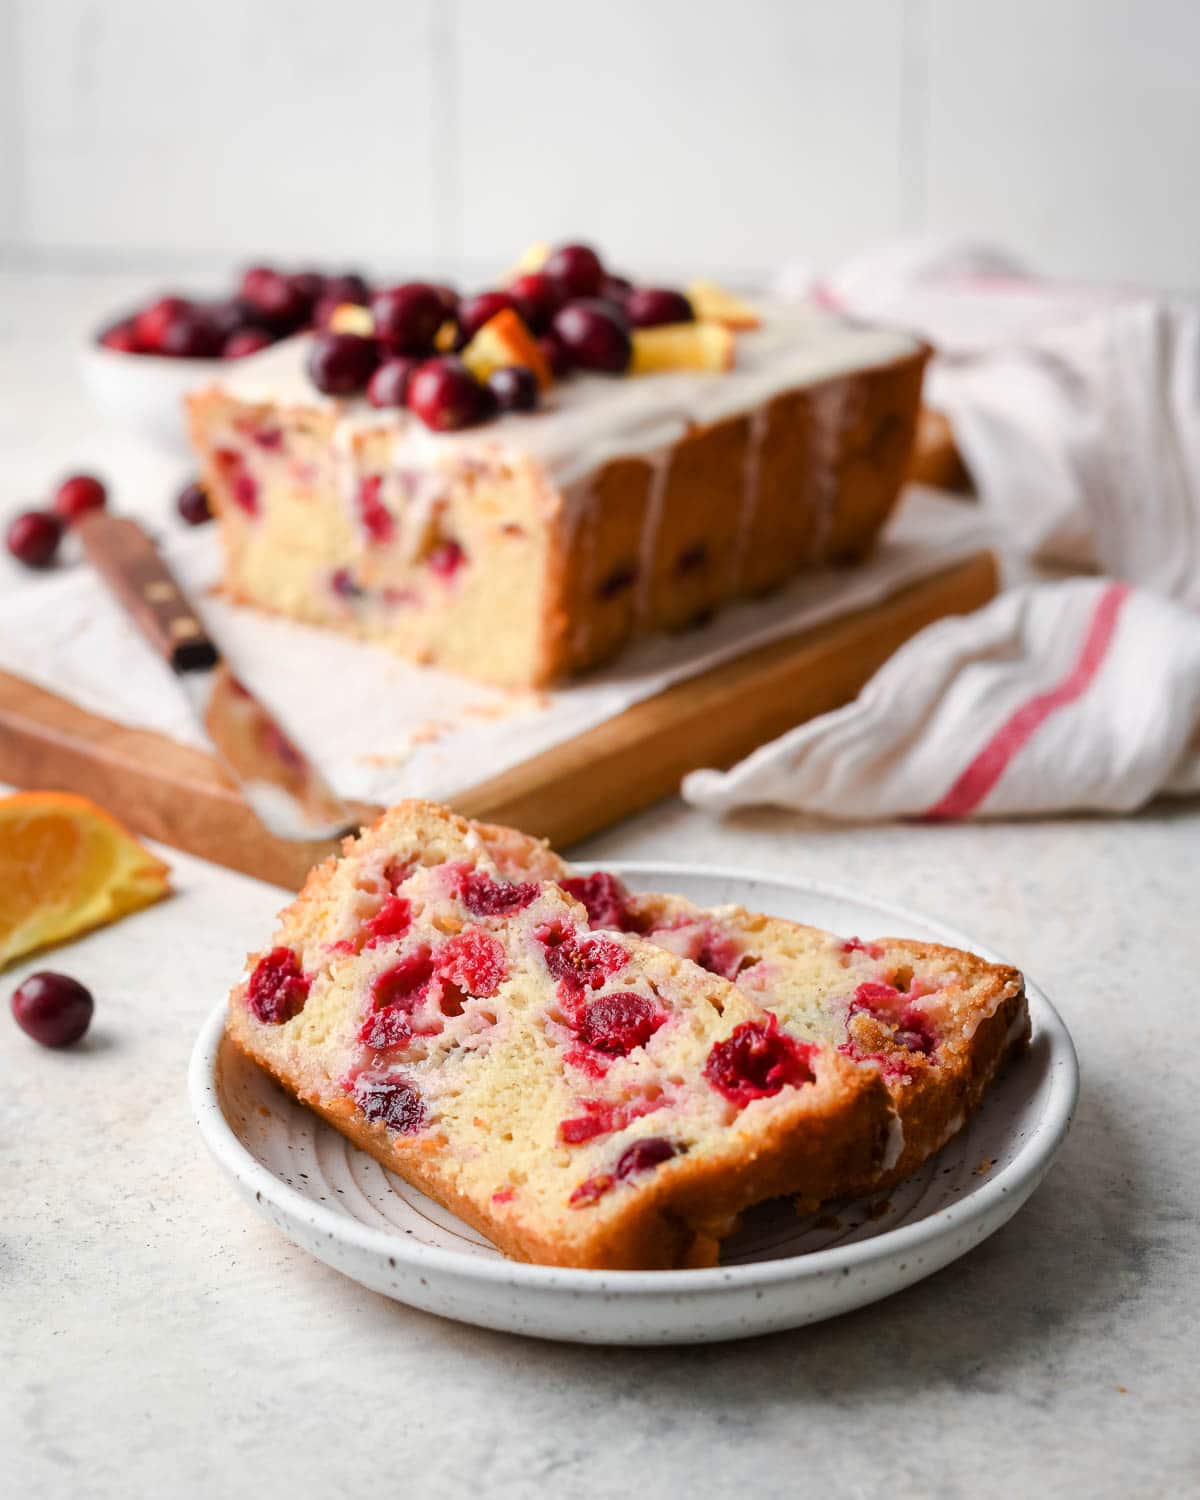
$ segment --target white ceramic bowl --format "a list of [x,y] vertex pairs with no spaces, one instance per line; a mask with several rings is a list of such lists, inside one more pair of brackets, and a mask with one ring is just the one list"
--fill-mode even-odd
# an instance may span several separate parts
[[205,385],[230,372],[229,362],[218,359],[178,359],[122,352],[91,342],[81,351],[80,362],[85,385],[98,408],[113,421],[165,447],[179,451],[186,448],[187,442],[182,400],[191,389]]
[[[1076,1102],[1078,1078],[1074,1048],[1060,1019],[1041,991],[1027,983],[1034,1044],[995,1084],[979,1113],[947,1147],[883,1201],[846,1204],[804,1219],[785,1200],[761,1207],[723,1248],[723,1264],[713,1269],[649,1272],[567,1270],[507,1261],[479,1235],[392,1174],[299,1105],[223,1040],[224,1002],[216,1007],[195,1044],[189,1082],[193,1112],[208,1148],[250,1205],[302,1249],[377,1292],[428,1311],[482,1326],[559,1340],[619,1344],[709,1342],[795,1327],[851,1310],[900,1290],[963,1255],[1006,1222],[1036,1188],[1064,1140]],[[697,867],[608,862],[633,888],[677,890],[706,905],[732,901],[868,939],[896,933],[968,947],[994,960],[986,949],[937,922],[827,887]]]

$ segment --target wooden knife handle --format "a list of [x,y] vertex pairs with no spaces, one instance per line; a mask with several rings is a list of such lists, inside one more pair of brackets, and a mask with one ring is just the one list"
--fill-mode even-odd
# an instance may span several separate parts
[[177,673],[212,668],[220,655],[181,589],[160,556],[152,539],[136,521],[105,514],[92,514],[76,525],[84,552],[153,647]]

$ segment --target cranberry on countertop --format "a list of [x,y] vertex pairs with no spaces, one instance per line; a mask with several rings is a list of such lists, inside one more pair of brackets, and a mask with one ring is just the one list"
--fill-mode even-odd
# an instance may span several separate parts
[[643,287],[632,290],[624,299],[624,309],[631,323],[636,327],[646,327],[694,321],[694,310],[688,298],[681,293],[672,289]]
[[40,971],[28,977],[13,993],[11,1001],[12,1012],[19,1026],[32,1038],[43,1046],[56,1048],[68,1046],[82,1038],[88,1028],[94,1012],[93,997],[83,985],[70,977],[50,971]]
[[68,526],[87,513],[104,508],[108,499],[104,484],[94,476],[85,473],[70,476],[59,485],[53,497],[53,510]]
[[204,524],[212,519],[212,512],[207,492],[200,482],[196,481],[187,485],[179,494],[176,501],[176,507],[180,516],[188,525],[193,526]]
[[566,244],[553,251],[542,267],[543,273],[550,277],[560,285],[565,296],[574,298],[595,296],[601,290],[605,277],[604,268],[595,251],[588,246],[580,244]]
[[457,308],[457,321],[460,334],[464,342],[469,342],[481,327],[500,312],[513,307],[513,301],[508,292],[496,290],[489,290],[461,300]]
[[420,361],[414,358],[398,356],[385,359],[372,376],[367,388],[367,398],[370,404],[377,408],[403,407],[406,402],[407,388],[413,371],[418,368]]
[[375,340],[351,334],[325,333],[315,337],[307,359],[308,375],[319,391],[332,396],[352,396],[364,390],[379,363],[379,350]]
[[52,513],[40,511],[27,511],[16,516],[6,530],[6,546],[10,553],[27,567],[40,569],[49,567],[54,561],[63,530],[61,521]]
[[408,384],[406,404],[428,427],[438,431],[453,431],[473,425],[484,419],[489,409],[490,395],[460,360],[448,356],[425,361],[412,374]]
[[575,363],[583,369],[613,374],[623,373],[628,367],[633,352],[628,328],[613,304],[597,299],[580,299],[566,304],[555,316],[551,331],[567,346]]
[[370,303],[377,336],[389,352],[404,355],[422,355],[431,351],[434,338],[445,317],[442,297],[438,288],[424,282],[410,282],[378,292]]
[[499,411],[532,411],[538,406],[540,393],[537,379],[532,370],[523,365],[511,365],[494,370],[486,382],[495,397]]

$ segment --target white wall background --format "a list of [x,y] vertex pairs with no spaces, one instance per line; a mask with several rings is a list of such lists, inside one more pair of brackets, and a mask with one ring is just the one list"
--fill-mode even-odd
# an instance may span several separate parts
[[929,230],[997,236],[1051,272],[1194,289],[1200,282],[1200,2],[1180,0],[536,0],[0,0],[0,252],[10,262],[67,266],[211,264],[261,255],[364,262],[375,269],[502,262],[533,237],[588,236],[624,265],[649,269],[699,266],[750,274],[797,257],[823,266],[878,240]]

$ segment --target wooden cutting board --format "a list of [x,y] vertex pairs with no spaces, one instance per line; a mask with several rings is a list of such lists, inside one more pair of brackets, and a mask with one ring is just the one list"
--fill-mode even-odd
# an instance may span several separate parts
[[[748,653],[675,685],[610,720],[456,796],[454,806],[465,815],[514,825],[564,847],[675,791],[684,772],[703,766],[726,767],[786,729],[849,701],[889,655],[906,639],[937,618],[978,608],[994,595],[998,583],[995,559],[985,550],[905,589],[883,602]],[[25,788],[73,790],[93,798],[137,832],[215,862],[296,889],[312,865],[334,849],[334,843],[295,844],[268,836],[210,755],[157,734],[112,722],[17,677],[0,672],[0,780]],[[381,809],[358,803],[354,810],[365,822]]]

